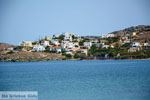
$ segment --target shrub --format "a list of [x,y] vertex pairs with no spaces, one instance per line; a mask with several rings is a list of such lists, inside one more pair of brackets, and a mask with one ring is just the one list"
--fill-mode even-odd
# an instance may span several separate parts
[[68,59],[72,58],[72,55],[70,54],[65,54],[65,57]]
[[74,58],[80,58],[79,54],[76,53],[74,56]]
[[14,52],[13,51],[9,51],[9,52],[6,53],[8,54],[13,54]]

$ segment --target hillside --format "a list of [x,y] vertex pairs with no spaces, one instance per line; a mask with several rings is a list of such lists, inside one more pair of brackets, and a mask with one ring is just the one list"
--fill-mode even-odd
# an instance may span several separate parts
[[145,32],[143,33],[148,32],[150,35],[150,25],[137,25],[139,26],[134,26],[127,28],[117,31],[115,31],[108,34],[114,34],[118,36],[122,36],[126,34],[130,34],[134,32],[140,33],[141,32]]
[[117,31],[112,32],[108,34],[104,37],[94,36],[86,36],[73,38],[74,35],[71,33],[67,33],[67,35],[65,34],[63,38],[61,36],[61,40],[57,41],[60,37],[60,36],[56,38],[56,37],[50,40],[46,39],[37,42],[33,41],[27,41],[23,44],[25,45],[16,46],[5,43],[0,43],[0,61],[36,61],[51,60],[55,60],[60,59],[58,60],[69,59],[95,59],[96,56],[98,60],[99,59],[141,59],[150,58],[150,25],[137,25],[139,26],[134,26]]
[[16,47],[15,46],[7,43],[0,43],[0,51],[3,50],[5,50],[12,47]]
[[53,53],[39,52],[27,52],[23,51],[15,52],[10,51],[10,52],[1,51],[0,54],[0,61],[39,61],[54,60],[61,60],[65,58],[60,54]]

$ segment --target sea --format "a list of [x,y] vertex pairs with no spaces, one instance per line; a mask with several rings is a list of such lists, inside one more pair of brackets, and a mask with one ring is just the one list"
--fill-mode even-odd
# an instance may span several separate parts
[[0,91],[38,91],[38,100],[150,100],[150,60],[71,60],[66,60],[62,61],[28,62],[0,62]]

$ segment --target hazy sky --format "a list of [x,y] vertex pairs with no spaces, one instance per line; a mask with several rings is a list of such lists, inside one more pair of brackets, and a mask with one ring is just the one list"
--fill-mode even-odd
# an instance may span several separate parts
[[53,33],[68,32],[74,32],[79,34],[80,35],[98,35],[122,29],[128,27],[138,25],[150,25],[150,0],[0,0],[0,42],[5,42],[15,44],[17,44],[23,40],[34,40],[38,39],[43,36],[48,35],[52,35]]

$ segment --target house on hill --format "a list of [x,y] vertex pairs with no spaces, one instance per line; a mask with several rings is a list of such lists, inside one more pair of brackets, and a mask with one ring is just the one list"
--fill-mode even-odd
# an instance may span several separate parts
[[41,45],[34,45],[32,51],[37,51],[37,52],[41,51],[45,51],[45,47]]
[[28,47],[32,47],[33,45],[32,46],[32,41],[23,41],[21,44],[21,46]]

